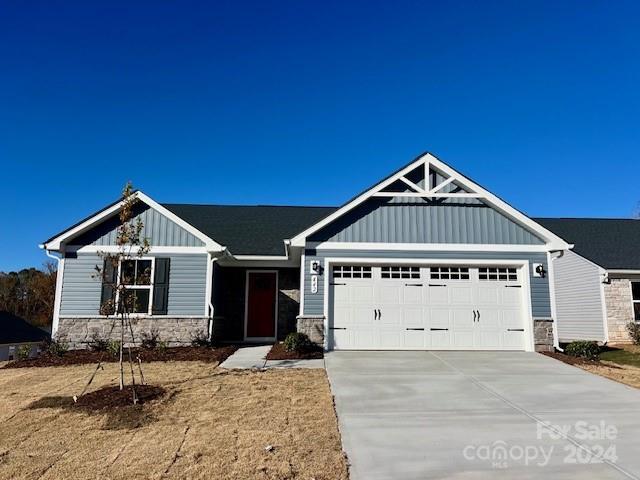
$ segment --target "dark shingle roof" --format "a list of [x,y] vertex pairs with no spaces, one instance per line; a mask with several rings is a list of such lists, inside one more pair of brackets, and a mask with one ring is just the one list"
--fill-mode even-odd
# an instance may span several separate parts
[[536,218],[532,219],[568,242],[575,244],[573,251],[604,268],[613,269],[640,270],[640,220],[628,219],[563,218]]
[[48,333],[28,323],[24,320],[10,313],[2,311],[0,314],[0,344],[18,343],[25,342],[38,342],[50,338]]
[[227,247],[233,255],[285,255],[283,240],[291,238],[335,211],[336,207],[261,206],[207,205],[178,204],[163,204],[163,206],[220,244]]

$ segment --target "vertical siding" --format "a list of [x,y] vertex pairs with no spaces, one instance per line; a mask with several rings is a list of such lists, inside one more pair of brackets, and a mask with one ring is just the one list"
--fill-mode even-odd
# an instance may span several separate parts
[[[312,249],[307,249],[305,253],[306,257],[306,262],[304,284],[304,315],[322,315],[324,306],[324,278],[320,278],[318,284],[318,290],[317,294],[312,294],[310,288],[310,270],[309,265],[312,260],[319,260],[323,262],[326,257],[376,258],[387,258],[391,260],[395,258],[410,258],[492,260],[527,260],[530,265],[530,274],[533,270],[532,263],[542,263],[548,271],[546,253],[489,252],[469,252],[397,251],[350,251],[328,250],[317,251]],[[551,318],[551,305],[548,278],[534,277],[530,277],[532,311],[535,318]],[[323,275],[327,275],[330,273],[325,271]]]
[[[172,255],[157,255],[171,258],[169,291],[168,315],[188,315],[199,316],[204,315],[205,307],[207,254],[174,254]],[[94,316],[99,314],[101,291],[101,284],[99,280],[92,278],[96,265],[102,265],[102,258],[96,254],[85,254],[79,253],[77,258],[66,258],[64,264],[62,294],[60,316]]]
[[604,326],[602,288],[602,274],[601,269],[574,252],[568,251],[561,257],[554,260],[555,296],[556,304],[558,333],[560,340],[587,340],[606,341],[606,336]]
[[[139,202],[134,209],[135,215],[133,221],[141,220],[143,224],[142,236],[149,238],[151,245],[158,246],[204,246],[203,242],[195,236],[166,217],[156,210]],[[91,230],[74,239],[71,243],[75,245],[96,245],[103,246],[116,244],[117,229],[120,223],[117,216],[106,220]]]
[[422,199],[394,198],[390,200],[375,198],[356,208],[312,236],[310,241],[356,242],[427,243],[502,244],[535,245],[544,243],[539,237],[496,210],[486,205],[466,202],[473,199],[446,199],[450,202],[426,201]]

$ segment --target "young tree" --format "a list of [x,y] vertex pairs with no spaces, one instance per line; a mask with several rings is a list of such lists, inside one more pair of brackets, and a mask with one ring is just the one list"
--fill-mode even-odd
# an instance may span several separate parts
[[[151,262],[141,260],[150,250],[149,240],[142,235],[144,225],[140,218],[135,219],[135,207],[138,201],[130,182],[124,188],[122,194],[122,206],[119,216],[120,223],[118,227],[115,241],[117,249],[112,252],[98,252],[103,261],[103,265],[96,265],[94,277],[102,282],[102,298],[100,313],[108,317],[114,316],[108,338],[112,335],[116,325],[119,325],[119,380],[120,390],[125,389],[124,364],[125,332],[131,337],[128,346],[128,358],[131,374],[133,401],[137,402],[135,387],[135,378],[131,347],[135,340],[132,324],[131,313],[147,312],[149,305],[148,290],[134,288],[138,286],[151,284]],[[142,369],[138,358],[138,367],[142,378]]]

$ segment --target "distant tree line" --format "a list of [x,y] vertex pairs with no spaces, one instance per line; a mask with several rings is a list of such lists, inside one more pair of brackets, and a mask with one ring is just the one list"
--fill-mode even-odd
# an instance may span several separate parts
[[55,298],[56,274],[56,265],[52,262],[46,262],[41,269],[33,268],[24,269],[18,272],[0,272],[0,311],[6,311],[24,319],[35,326],[50,326],[52,322]]

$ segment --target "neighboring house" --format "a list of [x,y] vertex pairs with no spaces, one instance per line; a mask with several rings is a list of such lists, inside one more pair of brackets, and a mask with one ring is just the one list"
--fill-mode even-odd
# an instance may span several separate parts
[[[282,338],[291,331],[303,331],[327,349],[379,349],[548,350],[559,343],[556,309],[553,258],[570,254],[571,244],[539,222],[533,220],[433,156],[426,153],[339,207],[233,206],[160,204],[139,191],[135,214],[144,222],[144,233],[152,245],[149,254],[126,269],[152,269],[152,285],[137,285],[139,304],[134,327],[138,333],[155,328],[171,344],[184,344],[203,332],[220,340],[234,342],[264,342]],[[91,276],[102,261],[99,252],[116,250],[114,243],[121,202],[116,202],[43,243],[42,248],[60,255],[53,333],[80,347],[94,335],[108,335],[112,321],[98,312],[109,291]]]
[[0,314],[0,361],[13,360],[17,358],[18,349],[24,345],[28,345],[30,349],[30,356],[34,356],[38,353],[40,344],[43,341],[49,339],[50,335],[45,331],[30,324],[24,320],[10,313],[2,311]]
[[626,343],[631,341],[626,326],[631,322],[640,322],[640,220],[628,219],[581,219],[569,218],[557,219],[541,218],[535,220],[576,246],[571,251],[563,252],[554,262],[559,341],[583,339],[615,343]]

